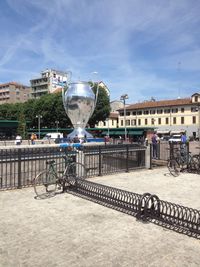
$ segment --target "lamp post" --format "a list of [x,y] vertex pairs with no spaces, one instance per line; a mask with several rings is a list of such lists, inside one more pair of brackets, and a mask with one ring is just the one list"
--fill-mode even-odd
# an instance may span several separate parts
[[107,131],[108,134],[108,138],[110,133],[109,129],[110,131],[109,126],[109,118],[105,119],[107,120],[108,132]]
[[58,127],[59,121],[56,120],[55,122],[56,124],[56,132],[58,132]]
[[127,136],[126,121],[126,99],[128,99],[128,95],[126,94],[125,94],[121,96],[120,99],[121,100],[123,101],[124,107],[124,120],[125,134],[125,142],[127,140]]
[[40,126],[42,115],[36,115],[36,118],[38,118],[38,137],[40,140]]

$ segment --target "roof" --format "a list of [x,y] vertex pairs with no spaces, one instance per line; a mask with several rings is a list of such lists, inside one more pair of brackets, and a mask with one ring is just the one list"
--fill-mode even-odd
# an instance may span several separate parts
[[20,86],[29,87],[29,86],[24,85],[20,83],[13,81],[11,82],[0,84],[0,88],[2,86],[7,86],[12,85],[19,86],[22,87]]
[[111,112],[109,116],[109,118],[118,118],[119,113],[117,112]]
[[[177,106],[188,105],[192,104],[192,102],[191,98],[185,98],[181,99],[169,100],[153,101],[149,101],[140,103],[132,104],[126,107],[126,110],[140,109],[151,108],[166,107]],[[118,109],[121,110],[123,109]]]

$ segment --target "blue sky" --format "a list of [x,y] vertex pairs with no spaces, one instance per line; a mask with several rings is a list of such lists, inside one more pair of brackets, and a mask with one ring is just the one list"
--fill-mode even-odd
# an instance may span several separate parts
[[[38,77],[41,71],[50,68],[62,70],[71,70],[73,74],[73,80],[79,79],[84,80],[95,79],[101,80],[110,88],[111,100],[118,100],[123,93],[129,94],[129,103],[147,100],[154,96],[157,100],[166,99],[171,99],[179,97],[187,97],[196,92],[200,92],[200,1],[196,0],[85,0],[0,0],[0,83],[15,81],[29,85],[29,80]],[[90,73],[97,71],[97,76]]]

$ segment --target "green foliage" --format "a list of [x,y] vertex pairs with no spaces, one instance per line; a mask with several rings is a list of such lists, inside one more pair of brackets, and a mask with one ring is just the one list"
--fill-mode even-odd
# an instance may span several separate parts
[[[95,127],[95,123],[96,124],[100,121],[105,121],[108,117],[110,113],[111,109],[110,104],[110,100],[104,87],[99,86],[99,91],[96,106],[93,114],[89,121],[90,128],[91,127]],[[97,84],[96,83],[93,90],[96,95],[97,88]]]
[[19,112],[18,123],[19,121],[18,125],[17,132],[20,136],[21,134],[22,139],[26,139],[27,138],[27,134],[26,123],[25,116],[23,110],[21,110],[20,114]]
[[[38,118],[36,118],[37,115],[41,115],[41,128],[47,127],[50,128],[56,128],[56,121],[59,121],[59,127],[64,128],[68,127],[72,127],[70,120],[67,116],[63,106],[62,97],[61,93],[57,93],[55,94],[47,94],[43,96],[39,99],[32,99],[24,103],[10,104],[6,104],[0,105],[0,120],[19,120],[19,132],[23,137],[25,131],[23,127],[25,120],[28,124],[28,127],[32,128],[33,127],[38,128]],[[90,127],[92,127],[100,121],[103,121],[109,116],[110,110],[109,98],[104,88],[100,87],[96,106],[95,110],[92,116],[89,121]],[[95,84],[93,89],[95,93],[97,89],[97,84]]]

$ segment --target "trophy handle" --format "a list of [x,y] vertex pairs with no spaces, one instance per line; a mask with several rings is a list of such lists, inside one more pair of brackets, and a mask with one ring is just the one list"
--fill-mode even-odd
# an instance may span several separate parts
[[[95,100],[94,107],[95,107],[97,102],[99,91],[99,84],[101,83],[97,82],[97,88],[95,96]],[[91,89],[93,89],[95,85],[95,82],[92,82],[92,86]]]
[[[67,88],[69,84],[69,80],[70,81],[72,76],[72,72],[70,71],[68,71],[66,72],[68,77],[67,76],[66,86]],[[64,101],[65,91],[65,87],[63,83],[62,85],[62,99],[64,107],[65,109]]]

